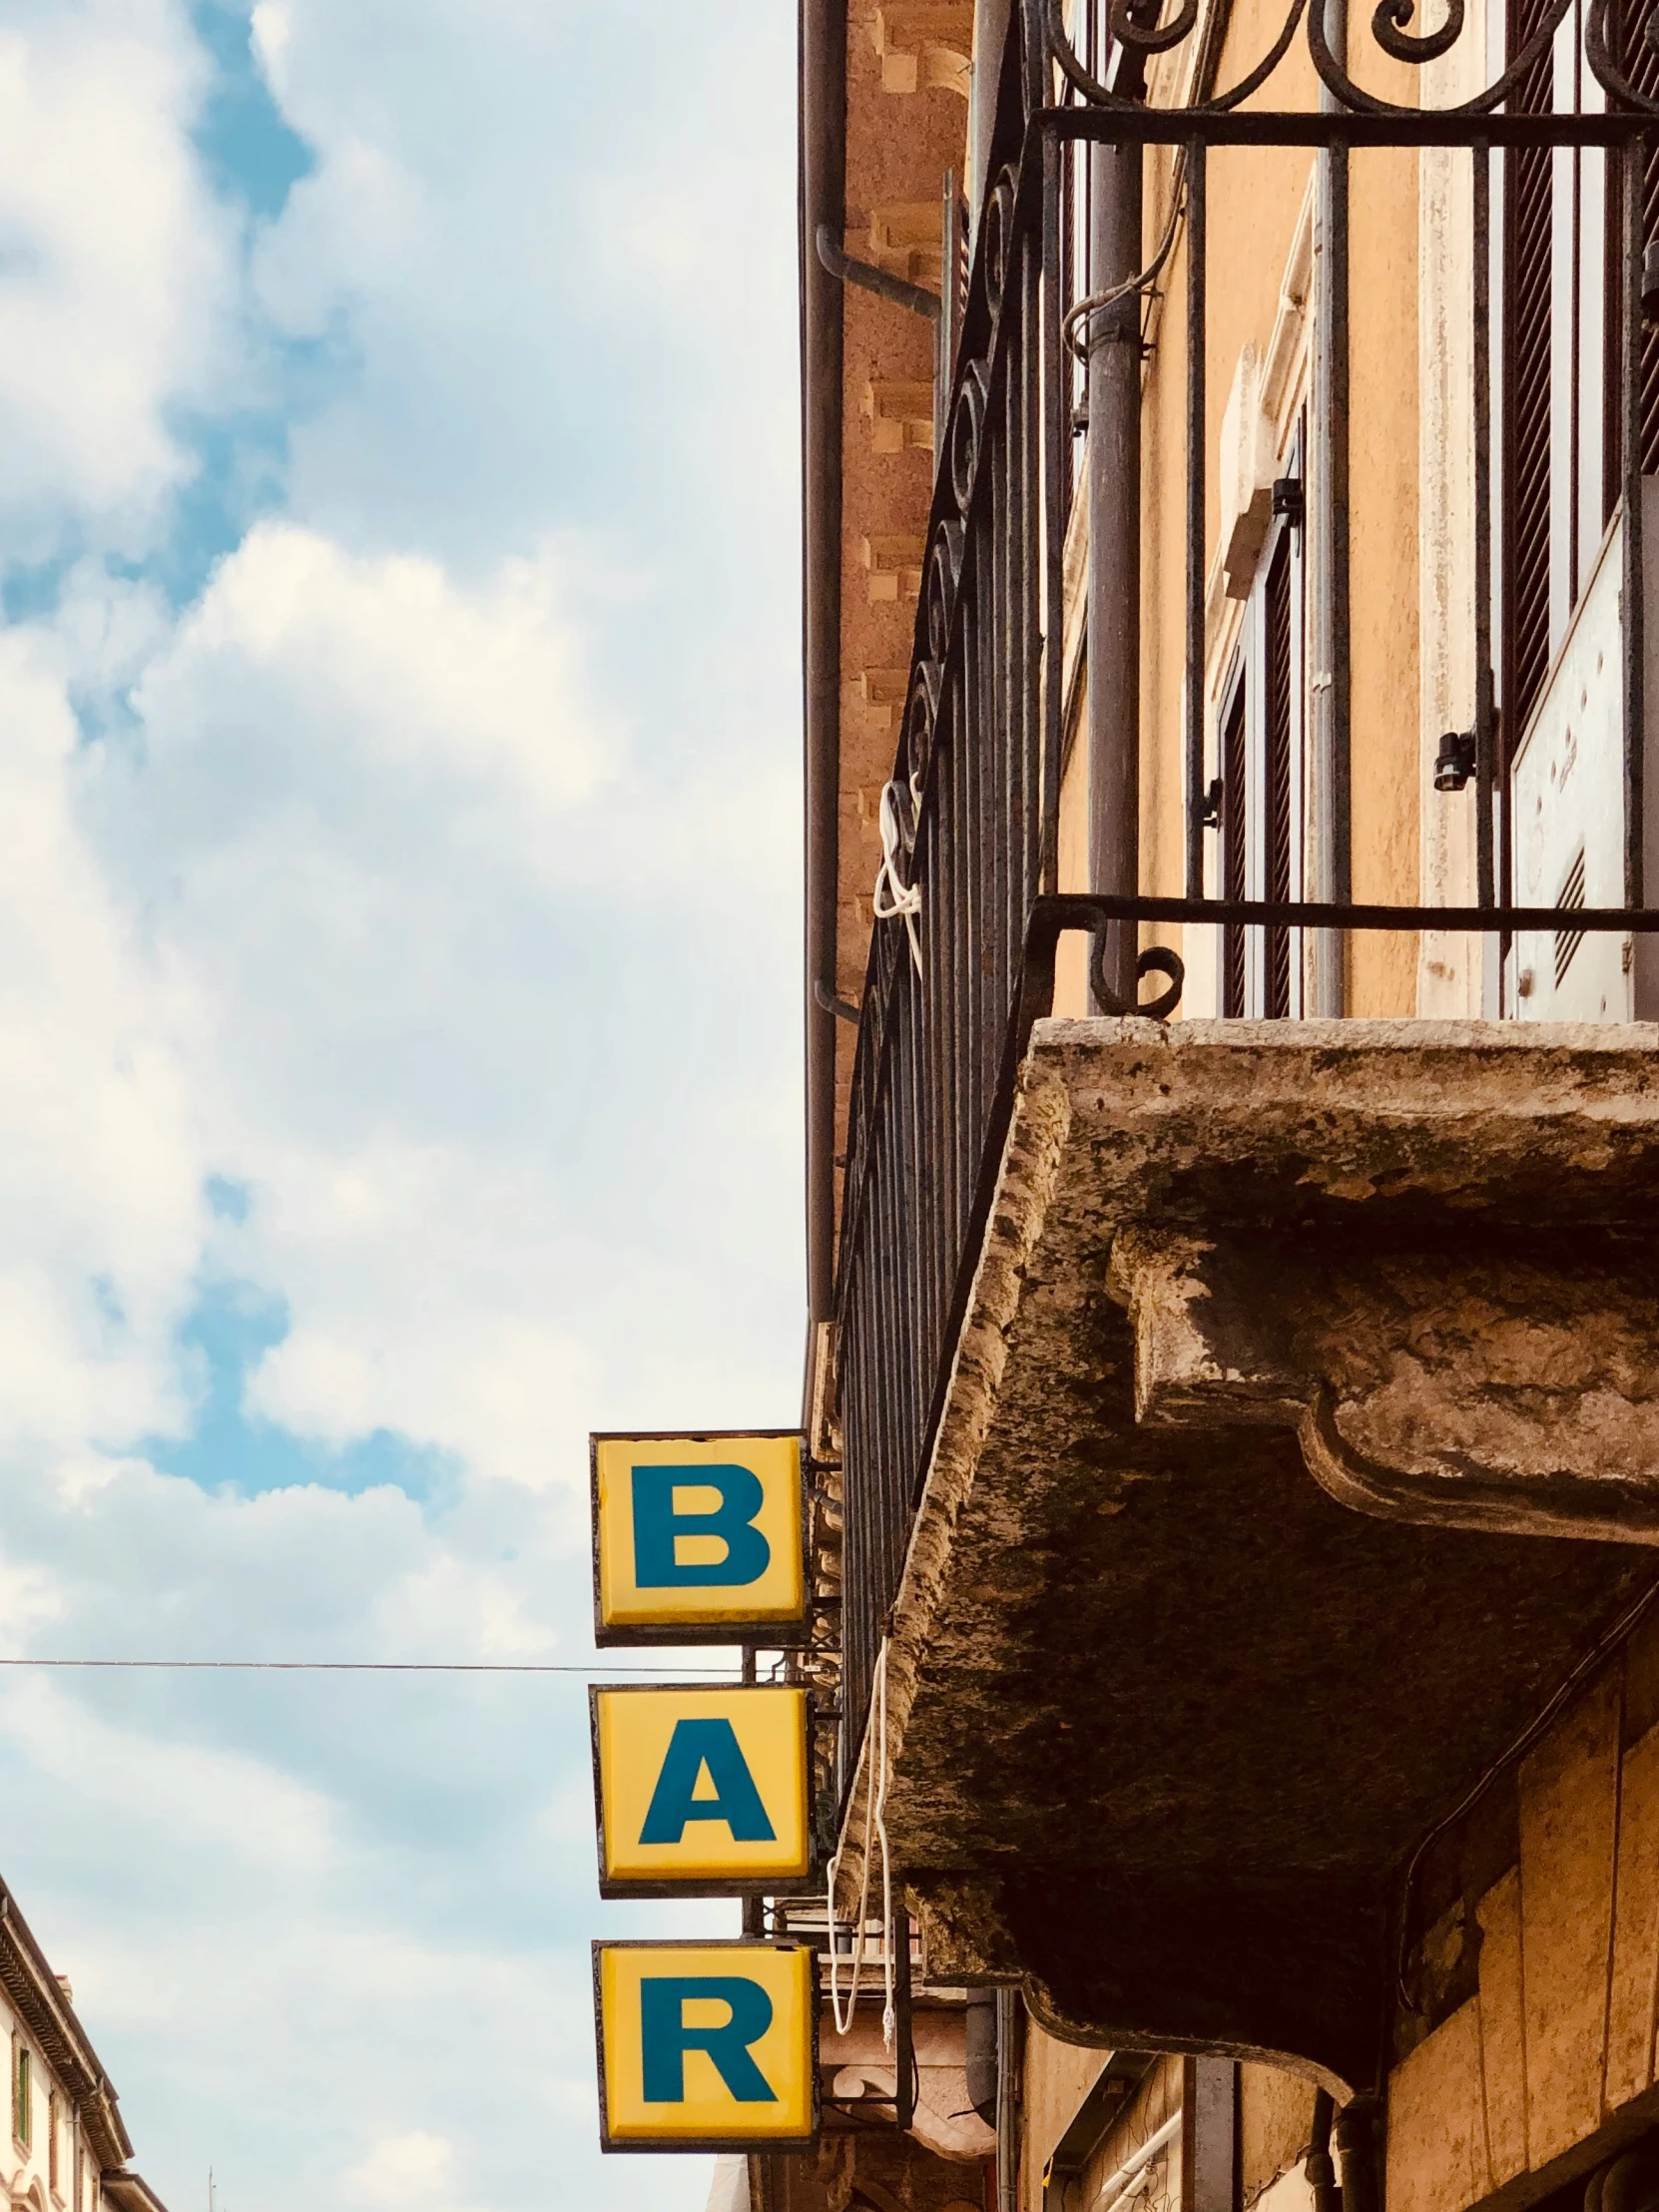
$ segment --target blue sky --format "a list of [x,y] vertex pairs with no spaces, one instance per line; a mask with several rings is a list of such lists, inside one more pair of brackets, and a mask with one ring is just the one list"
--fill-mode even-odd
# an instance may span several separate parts
[[[659,0],[0,0],[0,1654],[587,1659],[586,1430],[791,1420],[802,1349],[793,13],[761,0],[698,16]],[[580,1680],[32,1674],[0,1671],[0,1866],[81,2009],[121,2094],[142,2169],[175,2212],[202,2204],[211,2163],[225,2212],[541,2212],[551,2194],[595,2208],[700,2207],[705,2162],[598,2158],[585,1946],[593,1934],[726,1928],[733,1906],[598,1906]]]

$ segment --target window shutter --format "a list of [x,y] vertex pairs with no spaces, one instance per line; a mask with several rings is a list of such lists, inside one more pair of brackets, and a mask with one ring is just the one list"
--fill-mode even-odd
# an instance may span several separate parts
[[[1622,192],[1616,163],[1609,156],[1609,185],[1605,214],[1606,250],[1604,283],[1607,312],[1605,325],[1603,495],[1604,519],[1610,517],[1619,497],[1622,478],[1623,351],[1620,327],[1623,292],[1623,229]],[[1649,99],[1659,98],[1659,52],[1642,33],[1646,7],[1633,7],[1630,0],[1611,0],[1607,20],[1608,39],[1619,66],[1637,92]],[[1642,468],[1645,475],[1659,473],[1659,327],[1645,322],[1642,335]],[[1650,151],[1645,174],[1643,237],[1647,245],[1659,238],[1659,152]]]
[[[1224,721],[1221,750],[1223,898],[1241,901],[1247,894],[1247,852],[1248,846],[1246,725],[1246,687],[1242,681],[1236,687]],[[1245,1015],[1246,943],[1244,927],[1230,924],[1223,931],[1222,1014],[1230,1018]]]
[[[1265,894],[1270,901],[1289,901],[1292,895],[1292,818],[1293,766],[1292,689],[1293,606],[1290,533],[1282,530],[1266,583],[1265,620],[1265,729],[1264,733]],[[1286,927],[1265,930],[1264,1018],[1288,1019],[1291,1012],[1291,932]]]
[[[1502,600],[1501,683],[1507,749],[1512,750],[1547,672],[1549,654],[1551,487],[1551,414],[1552,155],[1546,148],[1510,148],[1504,156],[1502,337]],[[1553,107],[1551,55],[1548,48],[1520,81],[1507,104],[1510,112],[1545,114]],[[1507,56],[1512,60],[1546,17],[1549,0],[1512,0],[1508,19]]]

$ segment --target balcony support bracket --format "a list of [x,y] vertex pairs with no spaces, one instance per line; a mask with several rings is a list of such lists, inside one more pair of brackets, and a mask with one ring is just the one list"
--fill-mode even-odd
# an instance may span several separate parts
[[1309,1471],[1341,1504],[1382,1518],[1511,1533],[1659,1544],[1659,1301],[1652,1263],[1617,1234],[1559,1227],[1536,1233],[1482,1226],[1482,1231],[1358,1249],[1352,1232],[1279,1238],[1259,1230],[1205,1237],[1129,1229],[1114,1241],[1108,1282],[1134,1322],[1137,1419],[1165,1427],[1287,1426],[1296,1429]]

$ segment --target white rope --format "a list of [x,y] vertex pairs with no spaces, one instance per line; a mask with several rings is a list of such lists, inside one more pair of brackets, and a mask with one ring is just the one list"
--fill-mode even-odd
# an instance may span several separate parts
[[830,1944],[830,1991],[836,2035],[846,2035],[854,2015],[865,1946],[872,1827],[879,1844],[882,1863],[882,1907],[881,1937],[884,1971],[883,2046],[892,2049],[895,2031],[892,1911],[890,1870],[884,1814],[886,1783],[886,1669],[887,1639],[881,1639],[872,1682],[875,1711],[870,1775],[866,1783],[861,1878],[851,1975],[844,2018],[840,2003],[836,1941],[835,1887],[841,1856],[839,1848],[830,1860],[827,1874],[828,1922]]
[[[883,856],[876,877],[872,897],[872,911],[875,919],[902,918],[906,927],[912,959],[918,975],[922,967],[916,923],[922,907],[920,886],[905,883],[898,871],[898,859],[911,846],[898,814],[897,794],[904,788],[891,781],[882,790],[879,811],[879,830]],[[919,797],[912,779],[909,789],[912,823],[919,808]]]

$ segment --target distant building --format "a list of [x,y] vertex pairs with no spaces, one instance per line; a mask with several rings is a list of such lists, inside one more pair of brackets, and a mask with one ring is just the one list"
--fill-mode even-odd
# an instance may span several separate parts
[[35,2212],[166,2212],[161,2201],[129,2164],[133,2149],[112,2087],[76,2013],[69,1980],[53,1973],[9,1892],[0,1886],[0,2034],[9,2046],[11,2125],[9,2151],[0,2149],[0,2173],[10,2179],[5,2204]]

